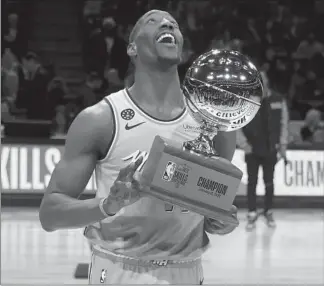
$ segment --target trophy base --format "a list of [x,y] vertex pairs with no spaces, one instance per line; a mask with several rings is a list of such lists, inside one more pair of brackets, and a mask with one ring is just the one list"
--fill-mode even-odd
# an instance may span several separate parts
[[188,141],[183,143],[183,148],[188,151],[191,152],[196,152],[194,153],[200,154],[206,157],[219,157],[217,153],[210,145],[206,144],[204,144],[197,139],[190,141]]
[[225,222],[234,225],[239,225],[238,220],[231,214],[230,210],[238,189],[242,176],[242,172],[230,162],[222,158],[218,159],[207,157],[202,154],[187,151],[183,149],[179,142],[175,142],[156,136],[151,148],[140,179],[142,185],[150,187],[142,189],[146,194],[155,197],[171,204],[177,205],[190,211],[195,212],[207,217]]
[[212,157],[217,158],[219,157],[216,151],[213,146],[212,138],[217,134],[217,128],[216,126],[212,126],[206,122],[204,122],[204,123],[201,127],[201,132],[198,138],[197,138],[193,140],[184,142],[183,144],[183,148],[188,151],[197,153],[202,155],[206,157]]
[[200,203],[198,205],[198,202],[181,196],[176,197],[173,193],[172,197],[169,192],[165,192],[165,190],[155,187],[151,187],[150,191],[142,191],[145,193],[159,199],[171,204],[176,205],[183,208],[193,212],[197,213],[206,217],[221,221],[231,225],[238,226],[239,222],[237,218],[233,216],[231,212],[206,204]]

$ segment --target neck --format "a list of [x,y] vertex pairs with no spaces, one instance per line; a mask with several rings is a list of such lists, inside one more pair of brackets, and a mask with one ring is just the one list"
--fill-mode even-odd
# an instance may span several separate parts
[[167,114],[167,110],[173,111],[184,108],[183,94],[180,87],[180,82],[176,65],[163,71],[159,70],[153,70],[145,67],[136,67],[134,85],[129,89],[131,94],[135,101],[139,103],[143,107],[151,110],[155,112]]

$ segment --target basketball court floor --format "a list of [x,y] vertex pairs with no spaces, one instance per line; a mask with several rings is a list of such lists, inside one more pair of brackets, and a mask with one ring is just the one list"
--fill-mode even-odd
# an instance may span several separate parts
[[[256,230],[248,234],[244,229],[245,223],[245,216],[243,212],[239,213],[241,224],[236,231],[226,236],[210,236],[212,245],[203,258],[205,280],[204,284],[301,284],[305,285],[315,284],[324,285],[324,236],[323,211],[310,209],[308,210],[276,210],[275,215],[278,225],[275,230],[268,229],[262,220],[259,221]],[[11,283],[35,285],[40,284],[87,284],[87,280],[74,280],[74,272],[78,263],[88,263],[90,254],[88,245],[82,234],[82,230],[72,230],[47,233],[41,229],[38,219],[37,209],[7,208],[2,208],[1,221],[1,281],[3,285]]]

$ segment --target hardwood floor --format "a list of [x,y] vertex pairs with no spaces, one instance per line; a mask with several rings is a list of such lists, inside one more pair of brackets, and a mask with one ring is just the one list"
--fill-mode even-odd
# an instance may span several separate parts
[[[278,226],[273,230],[267,228],[261,219],[255,230],[249,234],[245,230],[245,213],[239,213],[241,224],[236,231],[226,236],[211,236],[212,246],[204,256],[204,262],[205,284],[234,284],[307,284],[324,284],[323,270],[324,266],[324,235],[323,212],[318,210],[276,210],[275,215]],[[90,252],[81,230],[58,231],[51,233],[47,233],[42,230],[39,223],[37,210],[16,208],[2,208],[1,227],[1,284],[12,283],[23,284],[67,284],[71,283],[87,284],[87,280],[77,280],[73,278],[74,271],[78,263],[85,263],[89,261]]]

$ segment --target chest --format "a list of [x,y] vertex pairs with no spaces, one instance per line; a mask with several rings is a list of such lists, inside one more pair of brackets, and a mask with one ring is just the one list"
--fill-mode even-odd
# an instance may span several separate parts
[[180,149],[185,141],[188,141],[198,137],[200,130],[198,124],[190,117],[189,117],[176,124],[168,125],[161,125],[139,120],[139,121],[128,122],[121,126],[115,143],[114,150],[114,154],[123,154],[123,158],[129,159],[135,157],[140,153],[149,153],[150,149],[156,135],[172,140]]

